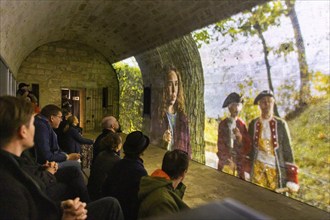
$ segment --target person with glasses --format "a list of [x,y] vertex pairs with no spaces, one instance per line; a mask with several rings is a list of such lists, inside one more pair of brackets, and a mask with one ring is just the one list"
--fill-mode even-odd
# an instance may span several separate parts
[[23,161],[22,154],[33,147],[34,143],[35,128],[34,123],[35,118],[32,103],[28,102],[24,99],[11,96],[0,96],[0,205],[0,219],[54,219],[70,220],[77,219],[120,220],[124,220],[120,205],[116,199],[110,197],[101,199],[87,204],[81,201],[79,197],[74,197],[59,201],[55,201],[47,195],[43,182],[40,178],[28,170]]
[[81,165],[78,161],[80,158],[80,154],[74,153],[67,154],[59,147],[58,142],[57,136],[53,129],[58,128],[60,123],[62,120],[62,114],[61,110],[57,105],[49,104],[42,108],[40,114],[36,115],[34,124],[36,129],[35,130],[35,135],[34,139],[35,145],[35,155],[38,163],[43,164],[54,161],[58,163],[58,168],[60,169],[65,166],[75,166],[80,169]]

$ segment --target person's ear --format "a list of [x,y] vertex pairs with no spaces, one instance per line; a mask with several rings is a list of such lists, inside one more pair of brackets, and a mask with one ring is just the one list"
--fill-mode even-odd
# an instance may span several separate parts
[[17,133],[18,137],[23,139],[27,137],[27,129],[26,125],[21,125],[23,126],[20,126]]

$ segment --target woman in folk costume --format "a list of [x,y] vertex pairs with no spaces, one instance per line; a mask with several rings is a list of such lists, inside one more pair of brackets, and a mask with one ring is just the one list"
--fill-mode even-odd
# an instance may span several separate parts
[[191,157],[191,153],[190,136],[187,116],[186,116],[184,104],[184,97],[181,78],[179,73],[177,69],[173,66],[169,65],[164,67],[164,79],[163,98],[163,102],[161,108],[160,113],[162,120],[160,126],[163,136],[163,141],[165,141],[166,149],[170,151],[175,149],[179,149],[184,151],[188,153],[190,159]]
[[272,91],[264,90],[255,98],[254,103],[256,105],[258,104],[261,112],[261,116],[253,120],[249,125],[249,132],[252,138],[253,148],[250,156],[253,157],[251,176],[251,181],[256,184],[278,192],[283,192],[287,191],[296,192],[299,190],[298,179],[298,168],[294,163],[294,161],[289,130],[287,124],[284,120],[274,116],[273,111],[275,100]]
[[242,108],[242,104],[243,100],[241,96],[235,92],[228,95],[224,102],[222,107],[224,108],[228,107],[229,113],[230,111],[230,116],[226,118],[219,124],[218,131],[218,144],[217,142],[218,150],[217,155],[219,159],[218,168],[221,172],[225,166],[229,166],[233,175],[236,175],[236,171],[239,178],[244,179],[250,172],[250,162],[247,157],[247,153],[251,152],[251,142],[246,126],[245,122],[238,117],[238,115]]

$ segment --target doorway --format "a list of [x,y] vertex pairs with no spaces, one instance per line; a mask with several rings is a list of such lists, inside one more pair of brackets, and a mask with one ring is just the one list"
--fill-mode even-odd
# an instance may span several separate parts
[[62,88],[61,91],[61,107],[62,109],[66,109],[69,111],[71,111],[72,115],[75,115],[78,119],[80,123],[79,124],[80,128],[84,126],[83,120],[84,120],[82,116],[83,116],[83,108],[82,110],[83,103],[81,103],[82,99],[83,92],[81,90],[65,88]]

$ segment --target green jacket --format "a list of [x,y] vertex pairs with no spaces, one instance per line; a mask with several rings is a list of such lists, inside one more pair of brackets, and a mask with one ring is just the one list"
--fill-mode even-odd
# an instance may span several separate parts
[[159,216],[178,212],[189,207],[182,200],[186,186],[184,184],[180,183],[176,189],[174,190],[172,185],[172,181],[166,178],[157,176],[146,176],[142,178],[140,184],[140,189],[138,195],[140,205],[138,217],[143,218],[154,216]]

